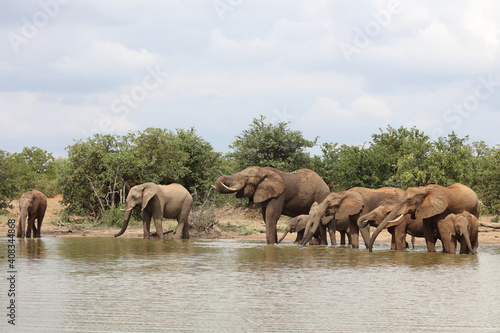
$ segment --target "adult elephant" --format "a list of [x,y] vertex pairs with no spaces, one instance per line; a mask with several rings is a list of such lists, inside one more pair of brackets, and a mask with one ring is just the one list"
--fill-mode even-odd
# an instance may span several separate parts
[[346,191],[331,193],[322,201],[316,214],[309,219],[306,229],[306,236],[300,245],[302,246],[306,244],[315,231],[321,224],[321,219],[326,215],[331,215],[338,221],[349,219],[349,231],[351,238],[351,243],[353,248],[359,248],[359,231],[360,232],[366,245],[370,241],[369,225],[363,228],[359,228],[357,222],[360,216],[368,213],[381,205],[385,205],[394,204],[400,201],[405,191],[396,188],[388,187],[377,189],[372,189],[359,187],[355,187]]
[[[221,193],[236,193],[236,197],[240,198],[245,197],[256,203],[261,203],[263,217],[266,227],[266,240],[268,244],[274,244],[278,241],[276,226],[278,220],[281,214],[293,217],[303,214],[308,214],[311,206],[314,202],[320,202],[329,194],[329,189],[326,183],[314,171],[307,169],[302,169],[289,173],[270,167],[255,167],[247,168],[233,175],[226,175],[219,177],[216,181],[214,188]],[[323,227],[321,234],[325,232]]]
[[[20,216],[16,236],[22,238],[31,238],[32,232],[33,229],[33,237],[37,238],[41,237],[41,228],[47,205],[47,197],[41,192],[35,189],[33,190],[22,194],[19,200]],[[35,218],[37,221],[37,228],[35,225]],[[26,224],[26,219],[28,220]]]
[[164,235],[162,225],[162,218],[168,218],[175,219],[179,222],[173,238],[189,238],[188,223],[188,219],[193,202],[192,196],[183,186],[179,184],[160,185],[150,182],[143,184],[134,186],[130,190],[126,200],[126,205],[123,223],[121,230],[113,237],[117,237],[123,234],[127,228],[130,218],[132,209],[137,206],[141,206],[144,234],[143,239],[150,239],[150,228],[151,218],[153,218],[157,234],[160,239],[164,239]]
[[444,252],[455,254],[457,241],[460,243],[460,254],[469,254],[467,253],[475,254],[478,246],[478,219],[473,215],[465,211],[459,214],[449,214],[443,219],[437,222],[439,232],[442,238]]
[[[386,227],[391,234],[391,250],[403,250],[407,248],[406,235],[408,234],[412,236],[412,243],[414,246],[414,237],[424,237],[423,227],[423,223],[422,219],[411,219],[409,214],[405,214],[401,219],[396,222],[389,223]],[[397,205],[384,205],[378,207],[369,213],[362,216],[358,219],[358,227],[365,228],[368,224],[373,227],[378,227],[382,222],[391,212]]]
[[480,205],[476,194],[471,188],[459,183],[446,187],[435,185],[430,185],[419,187],[411,187],[406,190],[404,197],[384,220],[375,230],[370,240],[369,249],[371,252],[373,244],[380,231],[390,223],[398,222],[406,214],[410,214],[411,219],[422,219],[424,235],[428,252],[435,252],[435,244],[438,233],[437,223],[451,213],[457,214],[466,211],[478,218],[479,214]]

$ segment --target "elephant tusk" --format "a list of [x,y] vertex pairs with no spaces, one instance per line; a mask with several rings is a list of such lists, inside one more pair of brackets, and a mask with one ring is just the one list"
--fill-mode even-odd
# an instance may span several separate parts
[[222,182],[221,181],[222,186],[229,191],[233,192],[237,191],[237,189],[233,187],[229,187],[227,186]]
[[400,220],[404,215],[405,214],[400,214],[398,217],[388,222],[392,222],[390,223],[395,222],[396,222]]
[[129,211],[133,209],[135,207],[131,207],[127,209],[124,208],[119,210],[124,211]]
[[215,189],[216,189],[216,186],[215,185],[211,185],[212,188]]

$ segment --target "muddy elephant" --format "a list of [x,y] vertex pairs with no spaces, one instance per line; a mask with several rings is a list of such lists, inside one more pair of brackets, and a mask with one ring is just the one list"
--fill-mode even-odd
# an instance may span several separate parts
[[188,218],[192,207],[193,201],[192,197],[188,191],[180,184],[158,185],[152,182],[138,185],[131,188],[126,199],[126,204],[124,218],[121,230],[113,237],[117,237],[123,234],[127,228],[133,208],[140,205],[142,212],[142,217],[144,234],[143,239],[150,239],[150,227],[151,219],[153,218],[157,234],[160,239],[164,239],[162,223],[162,218],[169,218],[178,220],[178,225],[173,238],[189,238],[189,231]]
[[478,219],[473,215],[465,211],[459,214],[449,214],[443,219],[437,222],[438,229],[442,239],[444,252],[455,254],[457,241],[460,243],[460,254],[469,254],[467,253],[475,254],[478,246]]
[[[214,186],[217,191],[221,193],[236,193],[236,197],[240,198],[245,197],[256,203],[261,203],[263,217],[266,227],[266,240],[268,244],[274,244],[278,241],[276,226],[278,220],[281,214],[292,217],[308,213],[313,202],[321,202],[329,193],[329,189],[326,183],[314,171],[307,169],[302,169],[289,173],[270,167],[258,167],[254,166],[243,170],[233,175],[225,175],[218,178]],[[322,237],[325,232],[323,227],[321,231]]]
[[320,204],[317,213],[311,217],[306,228],[306,236],[300,245],[304,246],[321,223],[322,217],[332,215],[337,221],[341,221],[345,219],[349,219],[349,231],[351,239],[351,244],[353,248],[359,248],[359,233],[360,231],[366,245],[369,243],[370,237],[369,225],[363,228],[359,228],[357,222],[360,216],[365,214],[382,205],[394,204],[400,201],[404,194],[404,191],[396,188],[388,187],[377,189],[372,189],[357,187],[345,191],[330,193]]
[[[392,236],[391,241],[391,250],[403,250],[407,248],[406,235],[408,234],[412,236],[412,245],[414,248],[415,237],[424,237],[423,228],[423,223],[422,219],[411,219],[410,215],[407,214],[396,222],[389,223],[386,227]],[[383,205],[364,215],[359,218],[357,223],[359,228],[365,228],[368,224],[373,227],[378,227],[382,222],[391,212],[397,205]]]
[[422,219],[423,223],[424,238],[429,252],[435,252],[435,247],[436,239],[439,234],[437,226],[438,221],[445,218],[448,214],[466,211],[477,217],[479,216],[480,205],[476,193],[468,187],[459,183],[446,187],[435,185],[430,185],[419,187],[411,187],[406,190],[404,197],[384,220],[375,230],[370,240],[369,249],[371,252],[373,243],[381,230],[391,223],[396,222],[407,214],[413,219]]
[[[41,237],[41,228],[47,205],[47,197],[41,192],[35,189],[33,190],[22,194],[19,200],[20,216],[16,236],[22,238],[31,238],[32,232],[33,229],[33,237],[37,238]],[[35,226],[35,218],[37,221],[37,226]],[[26,225],[26,219],[28,220]]]

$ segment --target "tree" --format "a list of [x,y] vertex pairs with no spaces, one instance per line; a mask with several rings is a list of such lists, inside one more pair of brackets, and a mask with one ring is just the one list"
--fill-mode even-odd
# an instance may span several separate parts
[[229,147],[234,150],[229,154],[229,158],[233,158],[241,169],[253,166],[259,166],[263,167],[267,166],[274,167],[281,170],[290,172],[302,168],[310,167],[311,163],[311,159],[309,154],[306,149],[311,148],[316,144],[317,138],[313,141],[306,140],[300,131],[294,131],[288,128],[289,122],[281,122],[277,124],[265,123],[265,117],[261,115],[260,118],[254,118],[249,129],[243,131]]
[[16,185],[15,185],[13,169],[9,153],[0,149],[0,211],[10,207],[9,202],[14,198],[16,190]]
[[14,179],[16,190],[16,195],[35,189],[39,190],[49,197],[56,195],[58,191],[57,186],[57,168],[58,164],[51,153],[37,147],[25,147],[21,152],[10,155],[12,169],[12,176]]
[[212,145],[197,135],[195,130],[192,128],[188,130],[182,129],[176,129],[176,136],[180,144],[180,148],[187,156],[183,166],[185,171],[179,182],[192,193],[197,193],[194,198],[195,202],[200,203],[203,201],[215,179],[221,174],[221,164],[222,154],[214,151]]
[[428,136],[414,127],[409,129],[402,127],[395,129],[388,125],[387,132],[384,132],[380,129],[381,134],[372,134],[373,148],[380,153],[383,164],[387,169],[389,176],[384,185],[402,188],[404,189],[410,186],[417,186],[424,185],[428,182],[424,171],[427,158],[432,148],[432,144]]

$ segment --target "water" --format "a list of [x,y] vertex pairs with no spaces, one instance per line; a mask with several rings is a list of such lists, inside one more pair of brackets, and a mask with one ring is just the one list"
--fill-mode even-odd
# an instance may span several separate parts
[[7,238],[0,238],[1,279],[0,292],[2,299],[1,332],[236,332],[433,332],[500,332],[500,245],[480,245],[477,256],[427,253],[423,247],[404,252],[388,251],[389,244],[378,244],[373,253],[344,247],[309,246],[302,249],[289,243],[278,246],[269,246],[259,242],[228,240],[148,240],[125,238],[45,238],[16,241],[16,329],[7,323],[8,287]]

